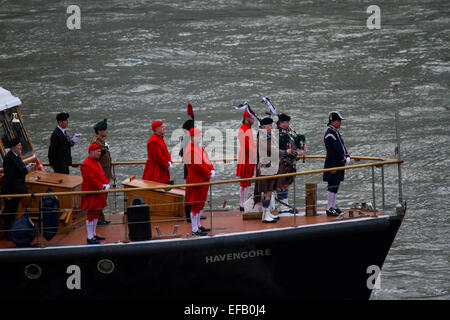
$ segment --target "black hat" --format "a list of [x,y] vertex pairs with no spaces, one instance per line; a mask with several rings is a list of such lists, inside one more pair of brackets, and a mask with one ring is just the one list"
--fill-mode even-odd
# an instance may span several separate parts
[[62,113],[57,114],[56,119],[59,123],[59,121],[64,121],[68,119],[69,118],[69,114],[65,112],[60,112]]
[[328,124],[332,123],[331,122],[331,121],[338,120],[345,120],[338,111],[333,111],[329,113],[329,122]]
[[267,118],[263,118],[260,122],[260,127],[264,125],[272,124],[273,123],[273,119],[269,117],[265,117]]
[[93,130],[106,130],[107,128],[107,120],[105,117],[105,119],[95,124],[93,128],[95,129]]
[[186,120],[182,126],[182,128],[188,131],[193,128],[194,128],[194,121],[193,119],[189,119],[187,120]]
[[283,113],[278,116],[279,122],[281,122],[290,121],[291,117]]
[[21,143],[20,139],[18,138],[13,138],[10,142],[10,147],[13,147],[19,144],[20,143]]

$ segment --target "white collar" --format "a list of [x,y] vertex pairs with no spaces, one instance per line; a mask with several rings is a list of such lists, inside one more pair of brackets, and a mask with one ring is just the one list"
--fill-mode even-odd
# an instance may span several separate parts
[[66,134],[66,129],[61,128],[58,124],[57,126],[62,132]]

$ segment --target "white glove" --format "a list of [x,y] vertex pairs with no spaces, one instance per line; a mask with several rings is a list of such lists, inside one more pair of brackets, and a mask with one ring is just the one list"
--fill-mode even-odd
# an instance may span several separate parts
[[210,179],[213,179],[215,175],[215,170],[211,170],[211,174]]
[[81,134],[75,134],[72,139],[73,144],[74,143],[77,143],[80,139]]
[[103,184],[103,190],[109,190],[110,188],[110,184]]
[[346,157],[346,160],[345,165],[348,166],[350,162],[350,157]]
[[172,169],[173,167],[172,161],[171,163],[169,160],[168,165],[169,163],[169,169]]
[[27,170],[29,170],[33,168],[34,166],[35,168],[35,163],[28,163],[30,164],[26,165]]

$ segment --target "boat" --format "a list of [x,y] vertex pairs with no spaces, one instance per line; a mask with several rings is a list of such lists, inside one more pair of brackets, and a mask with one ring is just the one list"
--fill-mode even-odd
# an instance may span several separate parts
[[[401,163],[399,152],[397,159],[365,156],[351,156],[360,163],[344,167],[350,174],[362,168],[372,168],[372,203],[360,201],[337,217],[330,217],[317,205],[314,185],[308,187],[306,208],[296,206],[297,193],[294,178],[293,191],[295,212],[281,215],[277,223],[265,224],[261,222],[261,212],[242,212],[238,209],[213,208],[214,185],[223,184],[234,185],[245,180],[254,181],[268,177],[221,180],[204,183],[210,185],[209,201],[205,207],[203,225],[212,229],[207,236],[192,236],[190,223],[185,218],[181,208],[186,184],[166,185],[140,179],[133,176],[122,181],[123,188],[113,188],[109,190],[84,192],[80,190],[81,177],[74,175],[62,175],[46,171],[33,171],[26,177],[31,192],[21,195],[22,203],[17,216],[26,213],[33,222],[36,236],[30,246],[20,247],[6,239],[0,239],[0,299],[5,300],[110,300],[197,301],[206,302],[245,301],[262,302],[312,300],[367,300],[379,283],[383,265],[406,213],[406,205],[401,192]],[[79,197],[87,193],[107,193],[123,195],[123,210],[106,215],[111,224],[97,227],[98,233],[107,238],[101,245],[86,244],[85,216],[79,208]],[[8,138],[19,136],[27,147],[22,156],[26,164],[37,159],[19,111],[21,100],[0,87],[0,117],[3,129],[0,150],[4,158]],[[40,198],[54,196],[61,199],[58,214],[59,223],[57,233],[49,240],[44,237],[43,212],[39,206]],[[384,201],[384,166],[398,166],[399,200],[392,211],[387,210]],[[382,168],[382,206],[376,206],[375,168]],[[343,168],[319,169],[275,176],[305,176]],[[306,159],[323,159],[324,155],[309,155]],[[211,161],[231,161],[235,159],[217,159]],[[144,212],[143,218],[132,214]],[[125,165],[122,161],[112,165]]]

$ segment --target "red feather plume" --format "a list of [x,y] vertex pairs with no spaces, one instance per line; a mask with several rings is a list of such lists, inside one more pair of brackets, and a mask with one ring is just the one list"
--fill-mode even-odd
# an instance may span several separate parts
[[187,115],[192,116],[190,117],[194,118],[194,114],[192,105],[189,103],[187,105]]

